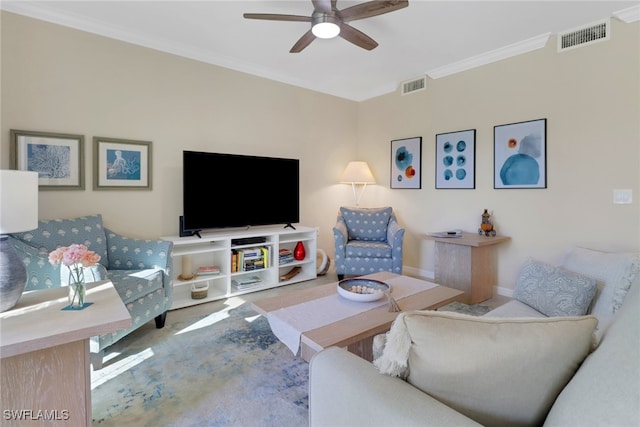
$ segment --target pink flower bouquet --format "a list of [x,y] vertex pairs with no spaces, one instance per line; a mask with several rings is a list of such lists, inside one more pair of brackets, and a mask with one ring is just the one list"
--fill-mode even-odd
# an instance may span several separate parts
[[49,255],[49,261],[52,265],[61,264],[65,265],[69,270],[69,301],[71,306],[80,308],[84,306],[85,286],[84,272],[83,267],[92,267],[98,264],[101,257],[94,252],[89,250],[85,245],[73,244],[67,247],[60,247],[53,251]]

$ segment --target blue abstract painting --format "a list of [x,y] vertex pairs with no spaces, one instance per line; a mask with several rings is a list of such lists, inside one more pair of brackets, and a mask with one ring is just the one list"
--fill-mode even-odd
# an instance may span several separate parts
[[494,126],[494,188],[546,188],[546,119],[539,119],[530,121]]
[[475,189],[475,129],[469,130],[438,134],[436,136],[436,189]]
[[392,156],[391,165],[391,177],[390,188],[421,189],[421,137],[414,137],[405,139],[393,140],[391,147]]

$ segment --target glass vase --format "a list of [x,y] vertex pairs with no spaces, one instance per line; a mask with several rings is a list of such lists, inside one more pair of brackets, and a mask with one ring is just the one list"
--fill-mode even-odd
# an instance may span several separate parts
[[69,295],[68,293],[69,306],[72,308],[83,308],[85,301],[86,288],[86,284],[82,282],[69,283]]

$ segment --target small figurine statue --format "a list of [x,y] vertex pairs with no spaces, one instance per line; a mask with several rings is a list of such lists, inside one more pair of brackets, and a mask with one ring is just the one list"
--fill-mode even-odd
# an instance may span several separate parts
[[489,236],[496,236],[496,232],[490,219],[490,214],[489,214],[487,209],[484,209],[484,211],[482,215],[482,220],[480,228],[479,227],[478,232],[481,236],[483,234],[488,237]]

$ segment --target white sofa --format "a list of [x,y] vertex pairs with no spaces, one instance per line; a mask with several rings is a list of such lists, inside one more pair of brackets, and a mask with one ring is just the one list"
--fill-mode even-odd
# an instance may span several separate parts
[[[506,425],[585,426],[608,426],[623,427],[640,425],[640,289],[637,254],[630,256],[631,264],[613,272],[616,259],[613,255],[580,249],[572,252],[563,265],[577,267],[598,275],[596,296],[588,308],[589,315],[547,316],[517,299],[495,312],[479,317],[440,312],[415,312],[404,314],[387,335],[388,347],[401,341],[397,323],[403,323],[411,338],[404,379],[381,373],[379,369],[389,368],[381,357],[372,364],[340,348],[329,348],[317,354],[310,362],[309,408],[310,426],[437,426]],[[554,275],[554,286],[546,286],[547,296],[565,285]],[[555,295],[561,307],[572,307],[564,295]],[[548,298],[541,297],[538,308],[549,309]],[[604,308],[606,299],[615,306],[610,316]],[[601,320],[599,328],[595,332],[595,319]],[[622,278],[621,282],[612,283],[612,277]],[[519,280],[532,279],[525,274]],[[514,314],[526,317],[510,317]]]

